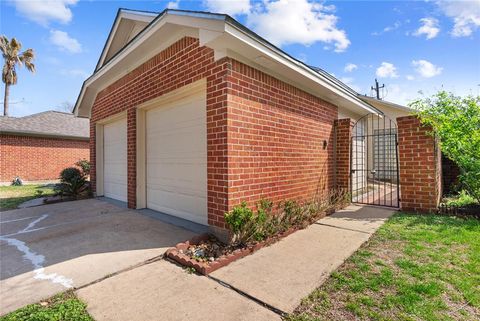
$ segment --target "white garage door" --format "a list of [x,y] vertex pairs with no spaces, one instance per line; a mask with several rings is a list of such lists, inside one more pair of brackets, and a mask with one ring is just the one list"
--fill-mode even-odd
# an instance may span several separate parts
[[104,196],[126,202],[127,200],[127,122],[125,117],[124,119],[109,123],[104,125]]
[[206,95],[202,93],[188,98],[159,106],[146,112],[146,197],[147,207],[162,212],[202,224],[207,224],[207,168],[206,115]]

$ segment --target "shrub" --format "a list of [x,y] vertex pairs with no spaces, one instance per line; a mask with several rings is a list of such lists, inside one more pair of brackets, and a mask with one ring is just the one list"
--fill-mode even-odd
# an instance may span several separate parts
[[344,207],[349,201],[348,193],[342,190],[333,190],[322,197],[318,197],[311,201],[301,204],[293,200],[287,200],[279,203],[275,212],[273,202],[269,200],[261,200],[257,205],[256,211],[250,209],[244,201],[238,206],[236,206],[229,212],[225,213],[225,220],[232,233],[231,242],[235,245],[246,245],[254,241],[261,241],[265,239],[279,234],[286,231],[292,227],[299,228],[304,228],[315,221],[326,212]]
[[87,183],[86,178],[83,172],[79,169],[75,167],[69,167],[61,171],[60,176],[60,184],[56,186],[56,190],[59,195],[64,196],[68,196],[76,198],[80,196],[89,192],[89,187]]
[[90,175],[90,173],[91,165],[89,161],[85,159],[83,159],[78,161],[74,164],[79,167],[80,167],[84,175],[86,176]]
[[17,177],[14,178],[11,184],[13,186],[22,186],[23,184],[23,182],[21,178],[17,176]]

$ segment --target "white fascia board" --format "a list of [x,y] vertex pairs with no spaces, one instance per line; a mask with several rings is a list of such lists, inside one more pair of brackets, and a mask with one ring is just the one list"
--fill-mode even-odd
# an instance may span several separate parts
[[[87,87],[91,87],[94,82],[105,74],[119,61],[129,54],[135,49],[146,39],[147,39],[155,32],[167,23],[167,19],[160,19],[156,23],[148,25],[138,36],[135,40],[131,42],[125,47],[115,56],[104,65],[85,81],[82,87],[77,103],[74,108],[75,114],[77,116],[79,116],[79,108],[78,103],[83,101],[85,93]],[[87,117],[84,114],[80,116]]]
[[331,91],[370,113],[378,113],[378,110],[354,96],[346,90],[323,78],[316,72],[296,61],[292,58],[276,49],[268,47],[246,33],[232,24],[226,22],[225,32],[238,39],[246,43],[271,59],[287,66],[296,72],[301,74],[305,77],[318,83],[323,87]]
[[106,56],[109,50],[114,37],[115,37],[118,28],[122,19],[136,20],[149,23],[159,14],[152,13],[131,11],[123,9],[120,9],[119,13],[115,21],[110,33],[103,51],[102,50],[101,56],[97,65],[96,66],[95,70],[97,70],[103,65]]

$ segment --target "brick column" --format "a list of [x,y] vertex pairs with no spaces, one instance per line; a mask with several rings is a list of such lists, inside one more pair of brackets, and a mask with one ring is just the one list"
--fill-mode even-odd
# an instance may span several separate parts
[[128,186],[127,190],[128,208],[136,209],[136,109],[130,108],[127,112],[127,162]]
[[354,125],[354,121],[349,118],[341,119],[335,120],[336,136],[335,174],[336,188],[340,188],[349,190],[350,186],[350,166],[351,140],[352,130]]
[[397,118],[398,134],[398,142],[400,173],[401,209],[406,211],[425,212],[432,212],[438,207],[441,195],[441,157],[436,138],[430,134],[431,128],[421,125],[420,120],[415,116],[406,116]]

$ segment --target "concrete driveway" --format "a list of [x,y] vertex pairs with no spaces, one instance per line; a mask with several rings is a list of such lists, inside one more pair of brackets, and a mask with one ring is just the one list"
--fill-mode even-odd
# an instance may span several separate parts
[[0,316],[23,306],[51,296],[72,287],[77,288],[160,256],[170,247],[181,241],[191,238],[194,233],[180,227],[174,226],[102,200],[89,199],[80,201],[62,203],[9,211],[0,213]]

